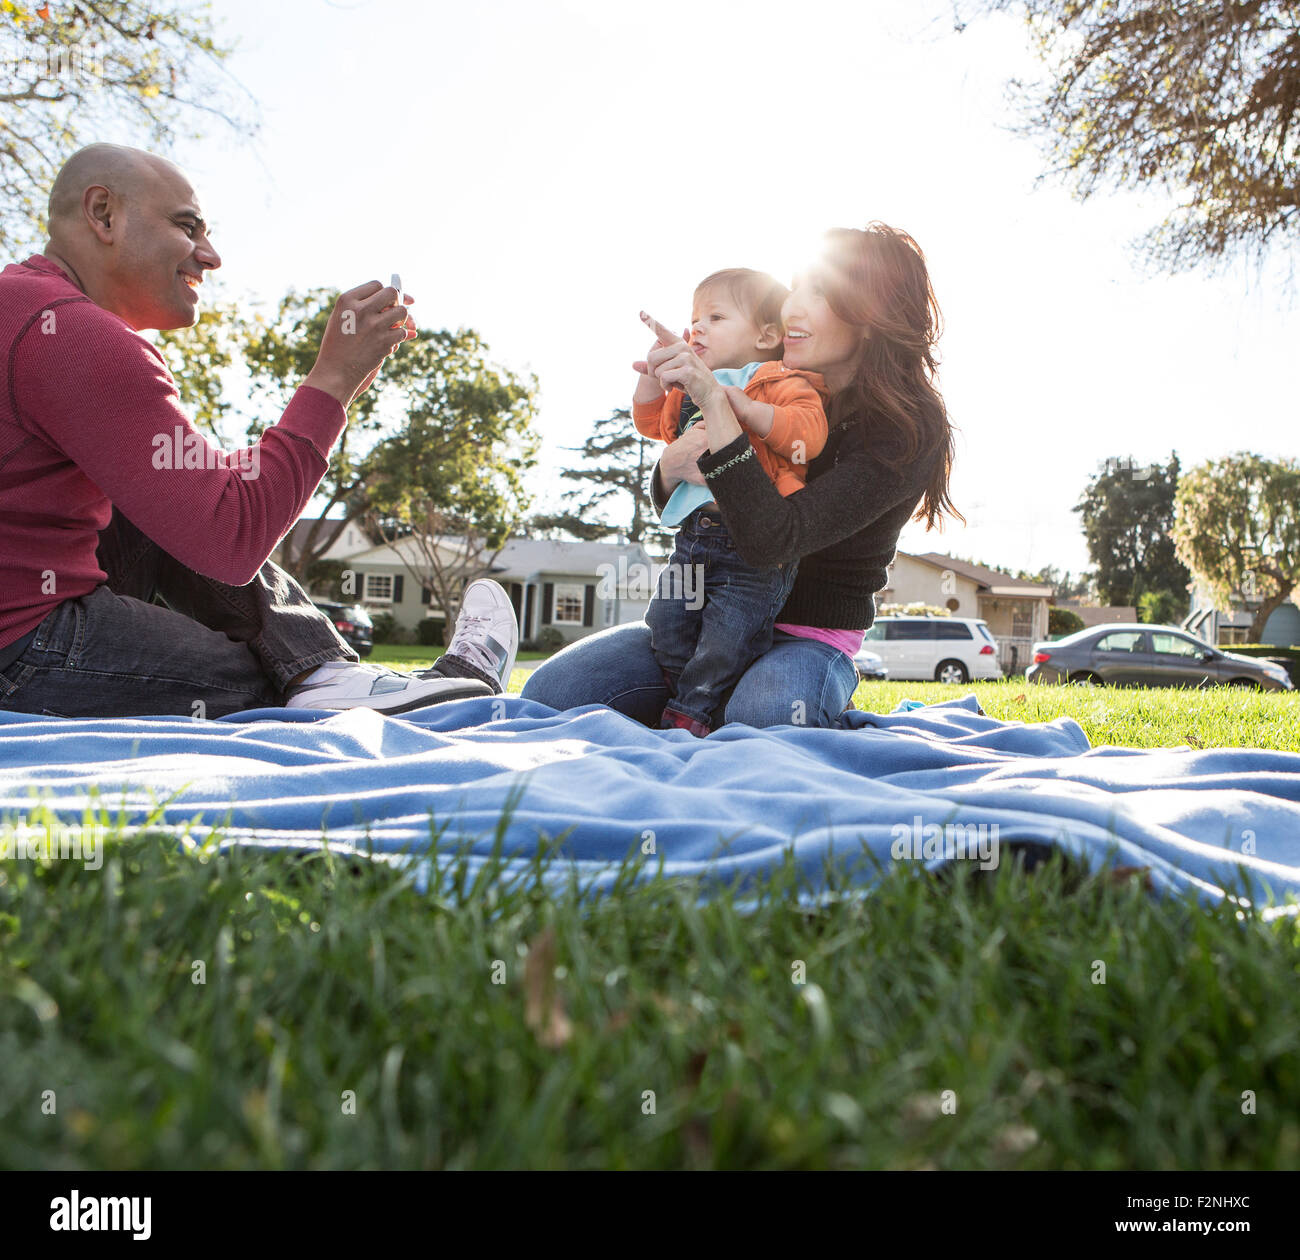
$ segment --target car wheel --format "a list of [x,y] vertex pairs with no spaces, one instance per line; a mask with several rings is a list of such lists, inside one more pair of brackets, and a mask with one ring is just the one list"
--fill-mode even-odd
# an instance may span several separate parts
[[963,684],[969,680],[969,672],[961,661],[953,660],[945,660],[938,665],[935,672],[936,681],[951,684]]
[[1082,686],[1098,686],[1102,685],[1103,681],[1099,676],[1091,672],[1085,671],[1081,671],[1070,676],[1068,680],[1071,684]]

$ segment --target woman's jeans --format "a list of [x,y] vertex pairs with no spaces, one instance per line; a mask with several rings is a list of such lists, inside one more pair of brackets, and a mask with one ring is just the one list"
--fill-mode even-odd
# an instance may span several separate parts
[[758,568],[744,564],[720,515],[701,509],[691,514],[678,530],[671,559],[660,575],[656,592],[646,614],[654,654],[671,685],[673,695],[665,708],[661,726],[684,726],[703,736],[714,724],[715,711],[749,666],[770,649],[773,643],[773,623],[792,589],[798,563]]
[[[648,726],[657,726],[669,697],[667,684],[651,649],[649,626],[642,622],[617,626],[574,642],[541,665],[527,679],[521,696],[561,710],[591,704],[607,705]],[[776,631],[772,648],[750,666],[723,704],[723,721],[755,727],[794,725],[838,727],[858,682],[857,670],[847,655],[825,643]]]
[[[211,718],[258,707],[280,707],[288,683],[301,673],[330,661],[358,661],[358,657],[296,581],[269,561],[247,585],[235,587],[205,577],[181,565],[115,510],[98,543],[97,561],[108,580],[89,594],[62,602],[45,617],[24,653],[0,673],[0,710],[65,717],[165,715]],[[156,594],[166,601],[166,609],[150,602]]]

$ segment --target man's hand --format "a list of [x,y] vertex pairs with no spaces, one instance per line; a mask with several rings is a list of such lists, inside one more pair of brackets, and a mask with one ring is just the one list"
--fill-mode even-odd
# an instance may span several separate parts
[[[658,321],[643,312],[640,317],[655,333],[657,340],[644,362],[644,375],[654,375],[663,389],[679,387],[701,408],[712,399],[720,387],[713,375],[685,339],[674,334]],[[643,365],[639,363],[635,367],[640,371]]]
[[[413,319],[403,311],[396,318],[393,313],[400,296],[395,288],[371,281],[341,295],[329,319],[315,365],[304,382],[335,397],[345,408],[374,381],[385,359],[403,342],[418,336]],[[415,300],[407,294],[403,300],[407,306]]]

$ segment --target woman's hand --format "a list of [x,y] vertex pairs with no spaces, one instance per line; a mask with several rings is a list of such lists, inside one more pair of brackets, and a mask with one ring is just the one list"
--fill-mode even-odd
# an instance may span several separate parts
[[700,485],[706,484],[704,475],[698,468],[697,460],[710,449],[704,424],[695,424],[665,448],[658,465],[664,491],[670,495],[677,484],[684,481]]
[[712,373],[686,341],[669,330],[643,311],[640,316],[656,335],[657,343],[647,356],[647,374],[655,375],[665,390],[675,387],[681,388],[702,409],[712,400],[721,388]]

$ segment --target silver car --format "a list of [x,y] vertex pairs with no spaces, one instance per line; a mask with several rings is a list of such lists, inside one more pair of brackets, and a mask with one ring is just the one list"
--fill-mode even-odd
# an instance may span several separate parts
[[853,662],[858,671],[860,681],[885,681],[888,677],[888,670],[882,657],[863,646],[854,656]]
[[1195,687],[1220,684],[1256,687],[1267,690],[1291,690],[1293,685],[1285,667],[1271,661],[1235,655],[1210,646],[1177,628],[1140,624],[1107,624],[1086,629],[1055,641],[1036,643],[1026,677],[1028,682]]

